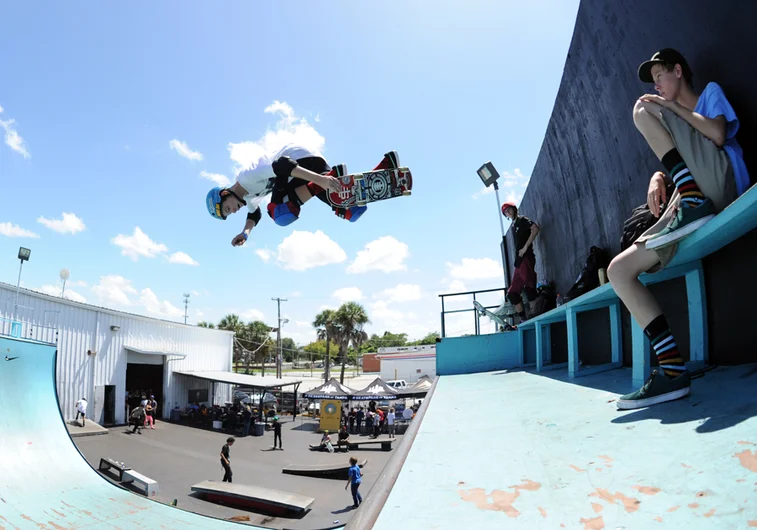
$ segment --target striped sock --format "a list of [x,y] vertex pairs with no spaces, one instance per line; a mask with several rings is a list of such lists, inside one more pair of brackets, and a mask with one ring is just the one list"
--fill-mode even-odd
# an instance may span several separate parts
[[687,370],[682,358],[678,350],[677,345],[664,315],[660,315],[651,322],[643,331],[649,339],[652,347],[657,357],[659,365],[666,375],[670,377],[677,377]]
[[676,148],[674,148],[663,156],[662,161],[663,166],[666,168],[681,196],[681,202],[683,206],[695,207],[704,202],[705,197],[697,185],[685,162]]

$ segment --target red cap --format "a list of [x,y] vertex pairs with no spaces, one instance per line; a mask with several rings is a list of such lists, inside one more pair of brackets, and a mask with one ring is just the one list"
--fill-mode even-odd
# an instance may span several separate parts
[[517,212],[517,207],[514,203],[510,202],[506,202],[502,205],[501,210],[503,215],[505,215],[505,212],[508,207],[512,207],[516,209]]

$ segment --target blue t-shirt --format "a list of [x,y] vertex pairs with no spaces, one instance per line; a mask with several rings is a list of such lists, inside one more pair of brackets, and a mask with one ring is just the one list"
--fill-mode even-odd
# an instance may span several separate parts
[[699,97],[696,107],[693,111],[708,118],[713,119],[721,115],[726,119],[726,138],[723,148],[729,157],[736,183],[738,196],[749,188],[750,180],[746,166],[743,159],[743,152],[735,137],[739,127],[739,121],[733,109],[720,86],[714,82],[709,82]]
[[361,471],[358,465],[354,465],[349,468],[349,477],[353,485],[354,484],[361,484]]

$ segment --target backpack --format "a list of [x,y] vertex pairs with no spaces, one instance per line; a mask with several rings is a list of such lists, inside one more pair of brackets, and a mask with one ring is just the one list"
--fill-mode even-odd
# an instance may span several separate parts
[[[621,252],[630,247],[641,235],[655,224],[659,219],[653,216],[646,202],[645,203],[633,209],[630,217],[624,222],[620,243]],[[666,190],[666,196],[671,197],[675,188],[674,184],[669,184]],[[663,204],[661,210],[662,212],[666,208],[667,204]]]
[[598,272],[600,268],[605,268],[609,265],[610,259],[608,252],[603,248],[592,246],[584,267],[576,282],[564,297],[565,302],[572,300],[599,286],[599,277]]
[[533,303],[532,308],[529,314],[529,319],[537,316],[556,308],[556,298],[554,282],[548,281],[540,281],[537,287],[537,295]]

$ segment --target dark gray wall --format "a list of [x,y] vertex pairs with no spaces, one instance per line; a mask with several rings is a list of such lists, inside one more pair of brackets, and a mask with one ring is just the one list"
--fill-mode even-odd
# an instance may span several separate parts
[[[709,80],[720,83],[743,124],[738,139],[744,149],[753,182],[757,172],[753,155],[757,142],[757,67],[757,35],[752,26],[757,17],[757,2],[739,0],[633,1],[582,0],[559,91],[535,168],[519,212],[538,222],[542,230],[535,243],[538,277],[556,280],[558,292],[565,293],[579,274],[592,245],[604,246],[617,255],[622,224],[633,208],[644,202],[650,176],[662,167],[633,125],[631,112],[636,99],[654,88],[637,80],[637,66],[660,48],[675,47],[685,55],[694,73],[695,89],[700,92]],[[751,320],[752,304],[757,302],[756,279],[751,275],[757,264],[757,235],[754,231],[705,261],[710,329],[710,355],[715,363],[755,362],[750,345],[757,334]],[[661,287],[655,290],[667,313],[678,313],[669,319],[674,332],[687,347],[685,289]],[[629,339],[629,319],[625,314],[626,343]],[[514,256],[512,236],[508,235],[510,256]]]

